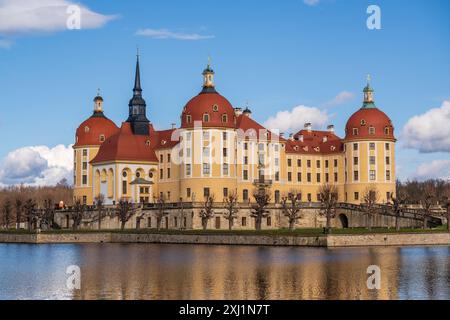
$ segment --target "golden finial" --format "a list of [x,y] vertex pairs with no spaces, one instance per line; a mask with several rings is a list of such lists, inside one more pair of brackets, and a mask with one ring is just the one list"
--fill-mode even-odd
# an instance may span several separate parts
[[97,88],[97,96],[100,96],[101,92],[100,88]]
[[369,73],[367,76],[367,83],[370,84],[371,80],[371,76]]
[[208,54],[208,68],[210,68],[212,63],[211,58],[210,54],[209,56]]

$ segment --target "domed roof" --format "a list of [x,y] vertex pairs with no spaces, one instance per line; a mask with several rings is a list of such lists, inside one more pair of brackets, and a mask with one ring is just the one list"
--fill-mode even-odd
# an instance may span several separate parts
[[111,161],[134,161],[159,162],[154,151],[154,144],[158,142],[153,139],[154,131],[151,125],[149,125],[149,135],[139,135],[133,134],[132,128],[130,122],[124,122],[119,130],[102,144],[97,155],[91,162],[96,163]]
[[219,127],[234,128],[235,119],[234,121],[235,114],[234,110],[230,102],[225,98],[216,92],[211,93],[201,93],[189,101],[184,108],[182,113],[181,126],[183,128],[190,128],[194,127],[194,122],[201,121],[203,127]]
[[214,79],[214,72],[210,66],[210,63],[202,74],[204,79],[202,91],[188,102],[184,108],[181,117],[181,128],[193,128],[196,121],[197,122],[201,122],[203,127],[213,127],[234,128],[235,124],[235,113],[234,109],[229,101],[215,90]]
[[77,128],[76,133],[76,138],[75,147],[84,146],[99,146],[108,138],[118,131],[118,128],[114,122],[104,116],[103,112],[95,112],[92,116],[86,120]]
[[384,112],[375,107],[371,107],[369,108],[363,107],[352,115],[347,122],[346,127],[346,135],[345,140],[374,139],[382,139],[395,140],[394,133],[394,128],[390,119]]

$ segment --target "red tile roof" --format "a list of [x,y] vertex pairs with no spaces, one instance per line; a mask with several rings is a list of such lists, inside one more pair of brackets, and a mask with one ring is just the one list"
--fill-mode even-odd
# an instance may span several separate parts
[[114,122],[107,118],[103,116],[92,116],[81,124],[76,131],[76,142],[74,147],[87,146],[100,146],[102,143],[99,136],[103,135],[107,139],[116,133],[119,129]]
[[[346,125],[346,135],[345,140],[375,139],[384,139],[395,140],[394,133],[394,128],[392,123],[389,117],[382,111],[377,108],[361,108],[350,117]],[[375,134],[369,134],[369,129],[371,126],[375,128]],[[358,134],[356,135],[353,134],[353,128],[358,128]],[[385,133],[385,128],[388,128],[389,130],[388,134]]]

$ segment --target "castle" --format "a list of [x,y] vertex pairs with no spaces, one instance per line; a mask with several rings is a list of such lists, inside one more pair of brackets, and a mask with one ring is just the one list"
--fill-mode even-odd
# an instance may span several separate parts
[[181,127],[161,131],[155,130],[146,113],[147,106],[142,94],[139,59],[137,57],[133,95],[129,103],[129,117],[119,127],[105,116],[102,97],[98,94],[94,99],[94,114],[78,127],[74,147],[74,197],[87,204],[93,204],[99,195],[103,195],[105,203],[111,205],[118,203],[120,199],[126,199],[134,203],[153,203],[162,196],[167,203],[190,202],[202,202],[206,196],[214,195],[215,201],[221,202],[231,193],[236,193],[239,203],[250,203],[256,181],[261,181],[270,186],[271,202],[275,205],[288,193],[294,191],[301,194],[301,202],[319,202],[319,188],[325,184],[336,185],[339,201],[359,205],[368,186],[375,184],[379,192],[379,203],[387,203],[395,192],[395,146],[394,127],[388,116],[375,106],[372,86],[368,82],[364,90],[363,106],[351,116],[346,125],[344,138],[337,137],[331,124],[326,131],[313,130],[310,123],[304,124],[304,129],[287,137],[268,130],[254,120],[248,107],[243,110],[235,107],[223,96],[216,91],[213,69],[209,63],[203,73],[203,86],[201,92],[190,100],[181,111]]

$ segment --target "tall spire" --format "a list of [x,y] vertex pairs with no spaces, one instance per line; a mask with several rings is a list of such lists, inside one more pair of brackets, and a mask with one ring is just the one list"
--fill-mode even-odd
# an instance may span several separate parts
[[145,135],[149,135],[149,121],[146,116],[146,103],[142,96],[142,91],[140,75],[139,52],[138,50],[137,55],[135,77],[135,82],[133,90],[133,96],[129,103],[129,116],[127,122],[131,122],[132,129],[134,134]]

